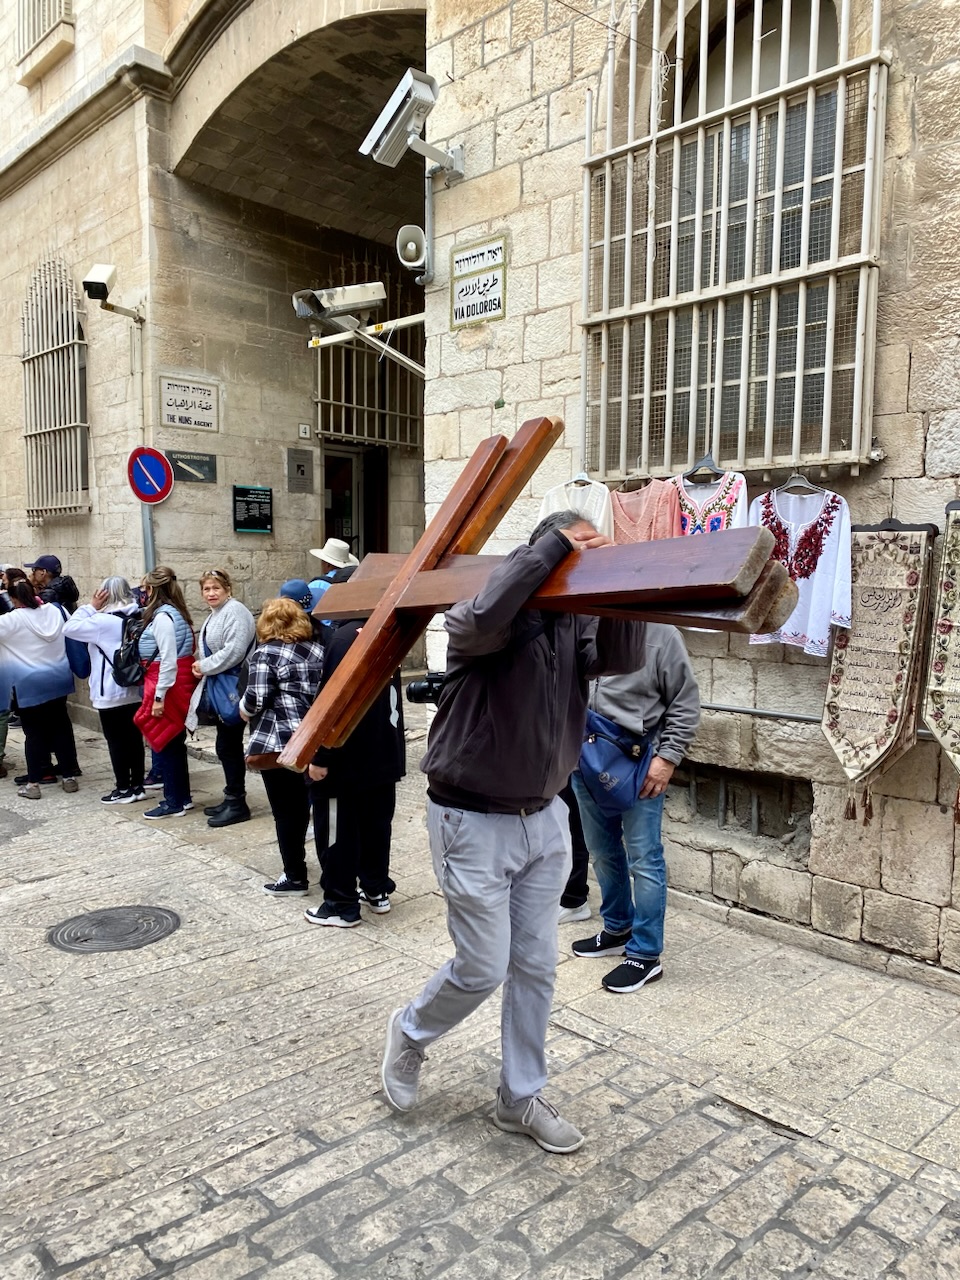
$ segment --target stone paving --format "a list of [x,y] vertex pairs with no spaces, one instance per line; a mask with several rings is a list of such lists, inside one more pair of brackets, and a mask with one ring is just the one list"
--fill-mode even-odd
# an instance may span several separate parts
[[[301,918],[304,901],[272,902],[259,889],[280,867],[260,783],[253,783],[255,821],[218,832],[207,829],[198,806],[219,797],[221,774],[208,760],[190,763],[197,811],[169,824],[147,824],[134,806],[117,810],[97,803],[108,786],[107,756],[97,739],[81,733],[82,790],[72,797],[46,787],[41,802],[20,801],[9,781],[0,783],[0,1059],[0,1280],[128,1280],[175,1275],[181,1280],[324,1280],[328,1277],[597,1280],[715,1277],[742,1280],[820,1275],[832,1280],[960,1278],[960,1000],[955,994],[856,968],[684,908],[670,910],[664,981],[635,995],[613,997],[598,987],[604,964],[573,960],[567,946],[591,925],[565,925],[550,1043],[551,1097],[588,1135],[574,1156],[549,1156],[523,1137],[501,1134],[489,1121],[498,1058],[498,1008],[494,1000],[432,1050],[424,1070],[421,1108],[406,1117],[390,1114],[377,1092],[385,1016],[449,953],[442,910],[425,849],[422,780],[415,772],[402,788],[397,821],[394,910],[349,932],[311,928]],[[85,910],[140,903],[170,907],[182,916],[180,931],[140,951],[69,956],[45,942],[48,928]]]

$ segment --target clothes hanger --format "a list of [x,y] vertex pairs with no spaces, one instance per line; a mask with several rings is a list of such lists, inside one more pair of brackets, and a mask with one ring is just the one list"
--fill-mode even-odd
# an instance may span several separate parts
[[823,494],[825,490],[820,486],[816,485],[797,469],[788,478],[784,483],[777,488],[777,492],[790,492]]
[[580,471],[572,480],[570,483],[579,486],[589,485],[594,483],[586,472],[587,471]]
[[635,470],[625,477],[621,484],[618,487],[617,492],[626,493],[633,492],[649,485],[651,478],[649,474],[643,472],[641,468],[641,460],[638,456],[636,463]]
[[[718,466],[711,452],[707,452],[695,465],[681,473],[681,478],[695,485],[700,484],[710,484],[724,477],[727,473]],[[709,473],[708,478],[700,479],[693,479],[701,470]]]

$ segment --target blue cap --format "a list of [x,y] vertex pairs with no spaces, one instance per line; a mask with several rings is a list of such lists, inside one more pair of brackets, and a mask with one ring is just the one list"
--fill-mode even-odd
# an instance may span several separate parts
[[279,594],[281,598],[286,598],[296,601],[305,611],[310,612],[314,606],[315,602],[313,593],[304,579],[292,579],[284,582],[280,588]]

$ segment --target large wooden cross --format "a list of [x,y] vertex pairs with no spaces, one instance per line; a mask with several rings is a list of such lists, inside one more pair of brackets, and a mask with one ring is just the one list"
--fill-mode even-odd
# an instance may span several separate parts
[[[544,417],[525,422],[510,442],[500,434],[480,443],[413,551],[407,556],[368,555],[350,582],[329,588],[315,609],[322,616],[369,619],[277,760],[280,765],[302,772],[319,746],[341,746],[424,631],[432,616],[459,600],[475,597],[501,558],[477,554],[562,433],[562,421]],[[526,604],[528,608],[667,622],[724,630],[763,632],[776,630],[796,607],[797,591],[781,564],[769,559],[774,539],[767,529],[751,528],[710,535],[604,548],[565,557]]]

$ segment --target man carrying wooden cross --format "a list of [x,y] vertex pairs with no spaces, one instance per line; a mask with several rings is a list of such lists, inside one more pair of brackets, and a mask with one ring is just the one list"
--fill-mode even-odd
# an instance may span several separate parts
[[557,795],[576,765],[582,743],[589,677],[635,671],[643,664],[644,623],[524,609],[523,605],[571,550],[587,553],[611,542],[571,511],[551,514],[535,529],[528,546],[517,548],[493,571],[480,593],[446,610],[447,674],[422,767],[428,776],[428,828],[434,869],[444,894],[455,953],[410,1003],[390,1014],[381,1078],[388,1103],[401,1112],[415,1106],[423,1054],[433,1041],[464,1019],[503,983],[501,1027],[502,1069],[493,1120],[501,1130],[529,1135],[546,1151],[568,1154],[582,1145],[583,1135],[540,1096],[547,1079],[545,1043],[557,962],[556,906],[569,872],[571,856],[567,809]]

